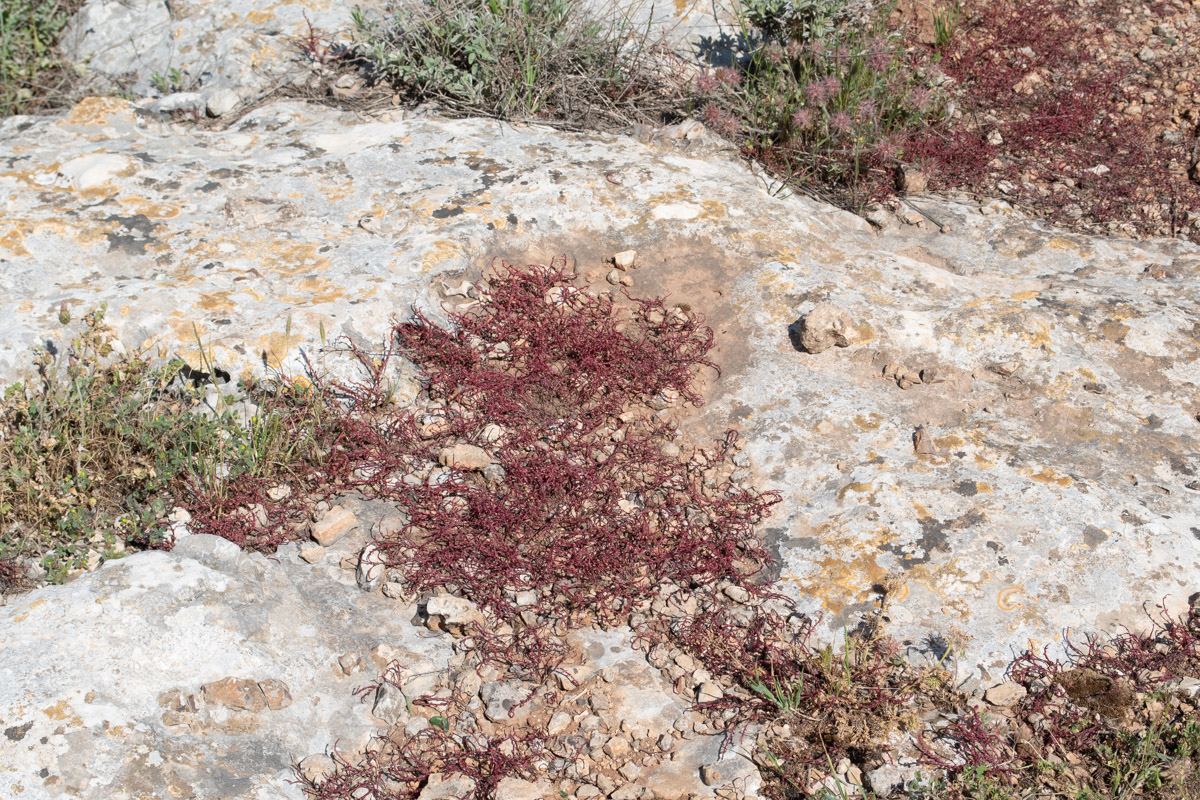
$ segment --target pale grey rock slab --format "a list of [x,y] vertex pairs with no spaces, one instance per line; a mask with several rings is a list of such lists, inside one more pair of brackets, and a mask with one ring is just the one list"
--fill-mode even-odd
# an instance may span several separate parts
[[[282,548],[275,558],[245,554],[226,540],[195,534],[171,553],[149,552],[110,562],[73,582],[10,598],[0,610],[0,728],[8,733],[0,742],[0,796],[110,798],[186,796],[197,798],[301,798],[291,765],[336,744],[345,753],[384,730],[353,691],[374,678],[368,670],[347,678],[337,666],[342,654],[358,653],[369,662],[371,650],[384,643],[411,661],[447,664],[451,641],[413,628],[400,605],[329,580]],[[281,681],[292,702],[255,712],[222,706],[205,697],[201,686],[230,677],[254,682]]]
[[[220,367],[249,379],[270,374],[266,364],[299,375],[307,355],[317,370],[341,375],[351,362],[328,345],[342,335],[371,350],[386,338],[392,318],[418,305],[438,321],[463,298],[450,291],[500,257],[528,263],[566,254],[582,276],[604,288],[605,258],[634,249],[633,294],[663,294],[704,314],[716,333],[713,355],[723,374],[707,388],[708,405],[679,422],[692,440],[739,427],[749,460],[738,478],[781,493],[765,528],[785,590],[825,621],[821,632],[833,641],[876,603],[878,582],[891,573],[901,580],[891,615],[891,633],[986,686],[995,682],[1013,653],[1030,646],[1062,652],[1064,634],[1144,622],[1142,604],[1166,600],[1177,611],[1200,586],[1200,483],[1200,345],[1195,334],[1200,248],[1175,241],[1128,241],[1069,234],[1004,210],[984,217],[974,205],[923,198],[917,205],[953,233],[906,225],[879,234],[862,218],[777,190],[710,136],[671,141],[389,113],[372,119],[289,101],[262,106],[224,132],[203,131],[145,119],[123,100],[88,100],[57,118],[0,121],[0,185],[6,211],[0,235],[0,376],[28,374],[30,344],[66,340],[56,316],[63,300],[80,314],[102,302],[125,341],[198,362],[195,330]],[[858,326],[852,345],[813,355],[796,351],[787,328],[822,302],[842,308]],[[903,389],[882,374],[889,362],[938,379]],[[395,375],[401,399],[417,392],[410,370]]]
[[[1013,655],[1028,647],[1063,653],[1065,638],[1124,622],[1144,627],[1143,605],[1163,601],[1177,614],[1200,587],[1200,523],[1196,487],[1200,346],[1193,331],[1197,304],[1190,287],[1200,269],[1198,248],[1176,241],[1124,241],[1066,233],[1017,216],[980,216],[973,207],[945,201],[921,203],[955,230],[951,236],[906,230],[874,238],[874,252],[857,250],[847,235],[749,270],[728,293],[740,298],[748,339],[719,383],[705,417],[714,426],[739,419],[751,461],[783,499],[766,527],[786,589],[806,611],[823,614],[834,637],[874,606],[879,582],[890,573],[900,579],[890,630],[925,649],[967,678],[994,684]],[[796,352],[781,329],[818,302],[837,303],[866,325],[867,344],[814,356]],[[881,375],[887,363],[938,367],[952,378],[906,389]],[[936,449],[918,456],[913,436],[923,427]],[[1145,268],[1165,264],[1174,277],[1151,279]],[[1085,389],[1092,381],[1106,384],[1103,395]]]
[[147,0],[89,0],[73,17],[60,39],[63,51],[84,73],[88,86],[99,93],[118,86],[140,97],[155,96],[159,93],[152,80],[155,73],[167,77],[173,69],[182,74],[182,89],[217,96],[222,90],[234,90],[252,96],[307,71],[294,40],[308,36],[310,20],[316,32],[340,44],[348,42],[349,6],[327,1],[249,5],[228,0],[175,0],[169,3]]

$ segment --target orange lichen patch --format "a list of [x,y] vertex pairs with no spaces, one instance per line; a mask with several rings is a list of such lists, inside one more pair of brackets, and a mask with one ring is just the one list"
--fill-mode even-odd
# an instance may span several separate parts
[[1037,298],[1040,294],[1040,292],[1032,290],[1028,290],[1024,291],[1016,292],[1011,295],[1011,299],[1015,301],[1024,301]]
[[57,703],[44,709],[43,713],[50,719],[58,721],[65,721],[72,725],[83,725],[81,718],[73,712],[66,700],[61,700]]
[[879,429],[884,419],[883,415],[877,412],[873,412],[865,416],[857,415],[853,418],[853,422],[860,430],[867,431],[871,431]]
[[701,220],[706,220],[710,221],[724,219],[727,215],[727,206],[723,203],[713,200],[705,200],[698,204],[704,209],[698,217]]
[[[804,594],[819,599],[824,609],[831,614],[839,614],[848,604],[869,601],[874,594],[874,586],[886,577],[887,571],[877,563],[878,549],[888,541],[890,532],[883,528],[877,536],[866,539],[833,533],[821,537],[824,551],[830,554],[815,561],[817,572],[810,577],[788,576],[786,579],[797,585]],[[822,526],[822,533],[828,533],[829,526]]]
[[939,449],[947,450],[963,446],[966,440],[956,434],[951,433],[941,437],[935,437],[935,443]]
[[201,265],[211,260],[223,260],[228,259],[228,253],[221,251],[221,244],[233,244],[237,249],[228,252],[244,252],[248,245],[244,241],[232,237],[228,238],[208,238],[210,229],[192,229],[180,244],[182,251],[179,257],[181,267],[185,265],[187,269],[197,271]]
[[151,219],[172,219],[177,217],[181,214],[182,208],[179,204],[156,202],[142,196],[132,195],[119,198],[118,203],[129,208],[133,213],[142,214]]
[[28,250],[24,247],[24,243],[28,230],[23,230],[19,227],[10,225],[7,230],[0,234],[0,248],[4,249],[14,256],[27,257],[31,255]]
[[[293,305],[318,305],[337,301],[345,297],[345,292],[342,287],[319,276],[313,276],[302,279],[293,285],[295,292],[280,297],[280,301]],[[359,292],[355,295],[361,298],[373,295],[376,290],[371,290],[367,292]]]
[[462,246],[455,242],[447,240],[437,240],[422,256],[420,262],[423,271],[428,272],[435,266],[447,260],[463,257],[464,253]]
[[261,25],[273,19],[274,15],[272,10],[260,10],[249,11],[245,17],[245,21],[255,26]]
[[86,226],[74,227],[58,219],[45,220],[33,219],[8,219],[9,226],[7,230],[0,228],[0,246],[11,251],[14,255],[27,256],[31,255],[24,246],[29,236],[51,234],[83,246],[88,246],[106,242],[105,234],[119,230],[120,226],[118,222],[100,223],[89,222]]
[[837,496],[839,503],[844,501],[847,495],[851,493],[864,493],[870,495],[870,501],[873,505],[876,504],[875,497],[874,484],[862,482],[855,482],[846,485],[840,489]]
[[1058,473],[1049,467],[1044,467],[1039,471],[1035,473],[1031,469],[1027,468],[1018,471],[1021,475],[1039,483],[1050,484],[1056,484],[1062,487],[1067,487],[1074,483],[1073,479],[1069,476]]
[[506,213],[494,216],[484,216],[483,223],[492,225],[497,230],[506,230],[511,224],[515,230],[520,230],[520,223],[519,218],[516,223],[511,223]]
[[128,121],[134,121],[131,104],[129,101],[113,97],[89,97],[83,99],[73,107],[64,118],[55,123],[58,126],[95,126],[106,125],[110,123],[110,116],[119,116]]
[[1052,341],[1050,334],[1051,326],[1042,320],[1036,319],[1029,320],[1026,328],[1021,334],[1021,338],[1033,346],[1041,349],[1049,354],[1053,354]]
[[1082,258],[1090,258],[1092,254],[1091,250],[1080,244],[1069,239],[1059,236],[1057,236],[1047,241],[1045,246],[1052,249],[1063,251],[1069,251],[1074,252]]
[[984,469],[990,469],[994,467],[996,463],[996,458],[982,451],[977,451],[974,457],[977,466]]
[[933,517],[925,505],[913,499],[911,503],[919,519],[924,520],[932,519]]
[[[393,204],[389,204],[384,202],[377,202],[370,206],[353,208],[348,211],[345,216],[346,222],[355,227],[360,219],[367,217],[373,217],[378,220],[386,220],[399,209]],[[407,210],[406,206],[403,210]]]
[[303,341],[304,337],[298,333],[293,332],[290,336],[282,332],[274,332],[265,337],[260,337],[256,343],[256,349],[260,350],[265,356],[268,367],[275,369],[281,368],[283,361],[291,350]]
[[201,294],[194,306],[207,311],[227,310],[233,308],[234,304],[230,296],[234,290],[220,290],[222,291],[210,292]]
[[284,241],[273,241],[253,246],[248,260],[259,262],[264,269],[280,272],[287,275],[316,270],[326,270],[330,264],[329,258],[318,251],[322,243],[314,242]]
[[1057,400],[1065,400],[1075,394],[1075,388],[1077,384],[1077,379],[1072,375],[1065,373],[1059,373],[1045,386],[1044,391],[1047,397]]
[[795,291],[795,283],[773,271],[763,270],[758,273],[757,282],[761,292],[763,310],[767,312],[772,323],[779,325],[786,325],[795,320],[795,310],[788,298],[789,294]]
[[1016,598],[1023,592],[1023,584],[1018,584],[1001,589],[998,593],[996,602],[999,609],[1006,611],[1011,611],[1023,607],[1025,604]]
[[977,493],[991,493],[995,490],[990,483],[977,481],[974,484]]
[[34,168],[26,169],[12,170],[5,172],[0,172],[0,177],[7,178],[21,183],[39,192],[65,192],[62,188],[49,184],[44,183],[47,175],[53,176],[57,174],[62,162],[54,162],[49,164],[44,164]]
[[977,598],[983,595],[981,586],[991,578],[991,573],[985,570],[977,576],[968,575],[953,561],[941,565],[917,564],[910,570],[908,577],[911,582],[921,586],[941,601],[944,605],[943,610],[947,613],[953,613],[965,620],[971,616]]
[[860,345],[864,345],[868,344],[876,339],[876,334],[873,328],[868,324],[864,322],[857,325],[856,334],[856,339],[853,344]]
[[324,184],[321,188],[321,193],[331,202],[342,200],[353,192],[355,187],[352,181],[346,181],[340,184]]
[[116,195],[120,192],[120,187],[109,180],[101,184],[77,191],[77,196],[80,200],[91,201],[103,200]]
[[425,198],[421,198],[414,201],[409,207],[410,211],[416,215],[428,217],[441,208],[441,204],[435,203]]

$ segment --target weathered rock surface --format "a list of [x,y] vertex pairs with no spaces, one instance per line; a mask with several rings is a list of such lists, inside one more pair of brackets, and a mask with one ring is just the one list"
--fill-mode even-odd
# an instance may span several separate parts
[[[264,363],[295,370],[302,350],[332,370],[345,361],[322,354],[320,330],[370,346],[385,336],[389,318],[416,303],[439,317],[442,302],[473,302],[439,295],[498,256],[539,261],[565,251],[601,286],[611,253],[637,249],[634,293],[666,293],[709,316],[723,373],[704,412],[684,425],[694,435],[740,426],[753,470],[784,497],[768,527],[786,585],[809,611],[827,613],[831,632],[875,597],[872,587],[889,572],[902,579],[891,630],[919,642],[932,634],[961,641],[964,665],[984,664],[993,677],[1015,648],[1059,642],[1065,630],[1139,621],[1142,603],[1166,596],[1177,608],[1196,587],[1200,573],[1196,482],[1200,348],[1194,328],[1200,251],[1177,242],[1132,242],[1065,235],[1009,213],[980,214],[978,206],[922,199],[921,208],[955,233],[909,224],[877,236],[864,221],[809,200],[772,196],[711,138],[673,143],[463,120],[404,119],[399,112],[371,121],[290,101],[262,107],[225,132],[206,132],[139,118],[125,101],[94,98],[56,119],[11,118],[0,124],[6,215],[0,226],[0,371],[14,378],[26,364],[29,344],[63,336],[55,317],[62,300],[81,312],[103,301],[131,344],[153,335],[164,352],[195,358],[193,322],[221,365],[237,374],[262,374]],[[852,315],[859,342],[830,360],[797,353],[788,338],[788,323],[826,301]],[[384,237],[358,225],[367,216],[390,222]],[[925,453],[913,448],[918,427],[926,433]],[[904,375],[883,376],[887,364],[906,365]]]
[[[1191,289],[1200,270],[1200,250],[1175,242],[1131,242],[1066,235],[993,206],[922,199],[907,221],[877,235],[866,222],[813,201],[773,194],[709,136],[680,139],[582,135],[476,120],[409,119],[399,110],[372,119],[289,101],[260,107],[226,131],[206,131],[147,118],[125,100],[93,98],[58,117],[0,120],[0,375],[9,380],[28,372],[30,344],[61,344],[60,303],[82,313],[102,302],[130,345],[152,338],[160,352],[197,360],[196,330],[221,367],[245,376],[299,369],[303,352],[321,369],[347,364],[322,343],[343,335],[368,348],[386,336],[390,318],[417,304],[439,319],[442,303],[472,302],[446,288],[478,274],[495,256],[539,261],[564,252],[602,289],[611,254],[636,249],[639,269],[618,274],[637,293],[663,293],[708,315],[723,373],[704,412],[682,422],[693,436],[740,426],[749,464],[743,476],[784,496],[767,528],[786,586],[805,610],[827,614],[831,636],[874,600],[874,586],[888,573],[901,579],[891,629],[939,655],[953,643],[965,678],[978,666],[994,678],[1016,648],[1060,643],[1064,630],[1139,623],[1142,603],[1165,597],[1177,609],[1200,582],[1198,301]],[[247,13],[226,3],[179,7],[91,2],[74,25],[77,54],[110,75],[166,70],[175,65],[200,78],[198,91],[257,91],[286,75],[287,38],[308,30],[299,6]],[[828,302],[855,320],[857,339],[835,359],[805,357],[789,342],[788,323]],[[151,554],[37,598],[68,597],[79,614],[78,592],[103,592],[104,580],[146,563],[174,570],[172,557]],[[196,680],[284,680],[296,702],[271,714],[299,714],[307,695],[286,676],[230,669],[195,674]],[[318,28],[344,25],[345,8],[305,6]],[[79,705],[87,690],[78,697],[33,687],[37,703]],[[110,657],[124,645],[96,634]],[[82,725],[101,724],[103,715],[77,713]],[[217,43],[200,44],[205,29],[222,31]],[[336,558],[309,569],[337,572]]]
[[[301,798],[291,766],[307,756],[305,771],[330,768],[319,755],[336,742],[345,756],[385,730],[352,692],[386,666],[377,663],[381,651],[415,662],[447,663],[450,639],[431,635],[408,624],[416,609],[363,592],[332,571],[300,562],[290,545],[271,558],[245,554],[229,541],[196,534],[178,545],[172,553],[148,552],[111,562],[74,582],[10,599],[0,610],[0,731],[0,796],[34,798],[62,796],[105,799],[182,796],[198,798]],[[347,653],[358,657],[369,669],[349,678],[338,664]]]
[[86,71],[88,85],[100,93],[118,87],[142,97],[160,95],[162,87],[154,85],[153,76],[169,77],[174,69],[181,80],[166,88],[176,91],[167,98],[168,103],[205,112],[207,105],[228,106],[231,92],[238,101],[249,100],[308,71],[299,61],[298,40],[309,36],[309,21],[317,33],[343,44],[349,41],[347,9],[343,4],[326,0],[301,4],[287,3],[252,7],[226,0],[198,3],[92,0],[75,15],[61,39],[65,55]]

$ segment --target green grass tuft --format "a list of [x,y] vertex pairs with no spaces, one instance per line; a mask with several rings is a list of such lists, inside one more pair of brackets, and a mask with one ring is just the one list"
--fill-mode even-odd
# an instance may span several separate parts
[[32,112],[59,104],[64,100],[64,92],[71,75],[70,66],[64,62],[57,50],[58,41],[70,17],[82,4],[82,0],[1,0],[0,5],[0,117]]

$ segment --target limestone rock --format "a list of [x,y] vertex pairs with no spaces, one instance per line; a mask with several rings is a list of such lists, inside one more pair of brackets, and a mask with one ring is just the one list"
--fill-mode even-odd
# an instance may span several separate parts
[[357,524],[356,516],[347,509],[341,506],[335,506],[328,511],[312,526],[311,535],[316,542],[323,547],[327,547],[355,528]]
[[298,765],[300,773],[307,781],[319,782],[336,771],[336,764],[331,757],[325,754],[313,754],[301,760]]
[[[0,119],[0,157],[21,165],[0,176],[5,204],[0,236],[6,290],[0,294],[0,376],[9,381],[32,375],[28,346],[44,341],[62,349],[73,333],[57,321],[57,310],[109,304],[112,324],[131,346],[153,337],[154,350],[199,364],[198,328],[206,355],[238,378],[302,373],[305,355],[322,374],[350,378],[356,361],[321,345],[321,332],[368,345],[386,340],[393,316],[415,305],[438,323],[447,320],[439,287],[498,255],[566,248],[579,263],[598,264],[621,248],[638,251],[640,288],[702,312],[715,333],[723,375],[685,426],[688,437],[737,426],[761,488],[781,492],[770,522],[784,587],[807,615],[829,614],[862,601],[880,574],[921,575],[895,603],[892,635],[921,641],[952,616],[964,633],[963,670],[995,672],[1033,638],[1061,657],[1061,630],[1139,621],[1142,603],[1165,597],[1178,613],[1200,572],[1193,531],[1200,434],[1193,402],[1200,380],[1191,321],[1200,317],[1200,298],[1186,288],[1200,269],[1200,247],[1177,241],[1129,241],[1079,235],[1027,219],[1008,203],[977,204],[922,196],[919,209],[954,233],[914,226],[876,230],[864,220],[801,196],[766,195],[742,162],[710,142],[564,133],[549,128],[383,112],[372,116],[288,101],[263,103],[223,131],[176,125],[123,98],[92,96],[55,116]],[[89,1],[73,26],[98,73],[147,75],[215,28],[206,19],[230,0],[180,6],[178,27],[160,4]],[[799,304],[820,298],[872,318],[840,333],[858,348],[841,358],[784,358],[782,335]],[[225,55],[274,25],[285,36],[308,32],[297,7],[284,5],[221,32],[216,45]],[[238,82],[217,56],[218,71],[187,88],[203,96]],[[395,362],[387,378],[408,398],[421,388],[411,367]],[[912,433],[920,424],[937,433],[938,452],[916,455]],[[904,393],[878,380],[885,362],[906,363]],[[369,236],[356,222],[369,213],[396,224],[388,235]],[[320,6],[314,25],[343,22],[344,7]],[[204,675],[199,683],[267,673],[231,669]],[[187,71],[212,56],[198,49],[177,65]],[[954,380],[927,381],[921,370],[934,364]],[[242,554],[209,548],[212,565]],[[485,203],[475,201],[500,182],[506,190]],[[570,238],[548,244],[545,231],[570,231]],[[1012,362],[1020,368],[1007,376],[987,368]],[[844,564],[833,582],[819,563]]]
[[829,303],[820,303],[800,319],[796,324],[800,346],[809,354],[817,354],[834,347],[846,347],[850,345],[856,331],[854,320],[843,310]]
[[558,794],[547,780],[542,780],[535,782],[524,780],[510,776],[500,780],[496,787],[494,796],[495,800],[549,800]]
[[206,104],[207,113],[211,116],[216,117],[224,116],[234,109],[242,100],[237,90],[227,88],[214,91],[207,97]]
[[221,680],[202,686],[202,692],[206,700],[210,703],[236,710],[245,710],[253,713],[261,711],[267,707],[266,698],[256,681],[245,679],[225,678]]
[[382,584],[387,568],[387,556],[376,543],[366,545],[360,554],[356,568],[356,579],[359,587],[366,591],[374,591]]
[[1186,676],[1168,681],[1163,687],[1164,691],[1174,693],[1187,698],[1193,698],[1200,697],[1200,680],[1194,677]]
[[323,560],[325,553],[324,547],[314,543],[306,543],[299,548],[298,554],[301,559],[310,564],[315,564]]
[[882,798],[890,797],[902,788],[904,783],[902,771],[898,767],[889,764],[885,764],[867,772],[865,776],[866,788],[870,789],[877,797]]
[[[10,597],[0,611],[0,719],[24,733],[19,746],[4,747],[5,770],[0,771],[0,796],[51,797],[38,783],[32,793],[27,777],[44,770],[58,778],[61,791],[86,800],[107,800],[133,790],[149,796],[302,798],[292,770],[297,754],[321,753],[337,739],[344,753],[366,741],[379,730],[347,680],[328,667],[350,647],[366,652],[385,642],[400,646],[415,659],[443,667],[453,654],[445,637],[433,638],[395,614],[393,603],[339,583],[288,554],[274,558],[245,553],[226,540],[195,534],[171,552],[144,552],[110,562],[66,585],[49,586],[26,595]],[[311,775],[329,768],[323,756],[305,759],[303,769]]]
[[417,800],[460,800],[474,796],[476,782],[465,775],[431,775],[428,783],[419,796]]
[[984,699],[989,703],[995,706],[1011,706],[1026,696],[1027,692],[1025,687],[1014,682],[1005,682],[989,688],[984,695]]
[[258,686],[265,698],[267,706],[270,710],[275,711],[285,708],[292,703],[293,699],[287,686],[283,681],[273,678],[258,683]]
[[396,724],[404,722],[409,716],[408,706],[409,702],[401,688],[389,682],[382,682],[376,690],[371,714],[381,720],[390,724]]
[[504,681],[485,684],[479,692],[484,704],[484,713],[490,721],[503,725],[520,725],[529,715],[535,702],[530,696],[533,687],[518,681]]
[[451,447],[443,448],[439,454],[439,463],[445,466],[465,470],[482,470],[494,461],[488,452],[482,448],[474,445],[461,443]]
[[426,611],[431,627],[437,630],[465,633],[486,622],[486,618],[476,605],[467,599],[448,595],[438,595],[429,599],[426,605]]
[[618,269],[624,271],[632,268],[637,260],[637,252],[634,250],[627,250],[615,254],[612,258],[613,265]]

